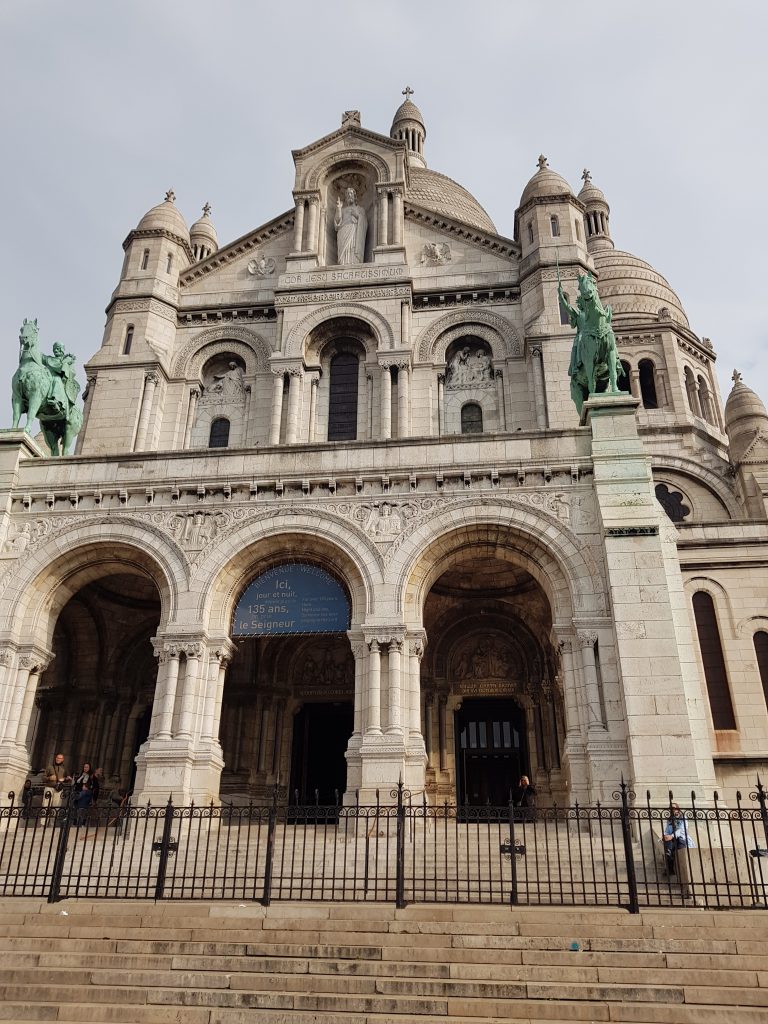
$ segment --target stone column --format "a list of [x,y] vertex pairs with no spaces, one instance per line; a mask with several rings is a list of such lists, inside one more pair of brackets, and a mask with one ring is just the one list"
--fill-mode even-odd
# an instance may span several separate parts
[[401,690],[402,682],[401,664],[403,647],[403,641],[399,638],[394,638],[389,641],[388,648],[388,671],[387,706],[388,710],[387,721],[387,733],[402,734],[401,710],[402,698]]
[[576,635],[581,649],[582,669],[584,678],[587,715],[587,729],[592,730],[606,730],[603,723],[599,691],[599,685],[595,657],[595,645],[598,639],[596,631],[586,630],[579,630]]
[[30,679],[36,668],[37,662],[33,656],[23,653],[18,660],[16,672],[11,676],[12,681],[7,706],[7,716],[2,734],[3,742],[16,745],[19,724],[21,717]]
[[531,353],[531,359],[533,376],[535,413],[537,425],[538,429],[546,429],[547,423],[546,396],[542,361],[543,360],[541,347],[537,346],[532,348]]
[[213,719],[211,729],[211,738],[216,742],[220,742],[220,730],[221,710],[226,677],[226,671],[230,658],[228,654],[221,654],[219,659]]
[[286,428],[286,444],[295,444],[297,440],[299,420],[301,389],[303,384],[303,374],[300,368],[293,367],[288,371],[290,376]]
[[428,693],[425,698],[425,710],[424,733],[428,768],[434,769],[434,752],[433,729],[434,701],[434,694]]
[[154,370],[145,374],[145,383],[141,403],[138,424],[134,446],[134,451],[144,451],[146,443],[149,422],[152,409],[155,391],[159,382],[159,376]]
[[285,707],[285,699],[279,698],[275,700],[274,717],[274,736],[271,771],[273,776],[277,775],[280,769],[280,760],[282,748],[283,726]]
[[318,226],[319,196],[312,196],[309,200],[309,211],[307,239],[307,252],[316,253],[318,248],[317,230]]
[[408,734],[422,738],[420,667],[424,651],[424,637],[411,637],[408,644],[409,658],[409,683],[410,687],[408,719],[407,726]]
[[630,368],[629,377],[630,392],[633,397],[640,398],[639,378],[640,376],[638,368]]
[[445,382],[446,376],[444,372],[438,374],[437,378],[438,382],[438,435],[442,436],[446,433],[445,410]]
[[267,749],[269,738],[269,730],[271,719],[271,711],[272,699],[270,696],[266,696],[263,701],[261,711],[261,719],[259,733],[258,772],[263,774],[266,770],[266,761]]
[[7,721],[9,712],[9,707],[12,697],[15,674],[11,667],[15,657],[13,649],[7,648],[0,652],[0,742],[4,735],[3,723]]
[[381,663],[379,642],[374,638],[369,641],[367,698],[365,702],[366,711],[365,722],[365,733],[381,734]]
[[209,657],[207,669],[200,734],[203,740],[212,742],[216,739],[213,734],[214,728],[214,718],[222,653],[220,649],[209,650]]
[[506,431],[507,427],[505,399],[503,372],[499,369],[495,369],[495,376],[497,401],[499,416],[499,423],[501,431]]
[[654,366],[654,372],[658,405],[660,408],[669,405],[669,398],[664,369],[659,366]]
[[580,732],[577,693],[577,683],[574,666],[573,655],[573,641],[569,638],[564,638],[558,641],[561,654],[563,677],[563,688],[566,716],[566,741],[580,738]]
[[439,765],[440,771],[445,771],[447,762],[446,739],[446,727],[447,697],[445,693],[438,694],[438,731],[439,753]]
[[389,195],[387,191],[379,191],[378,196],[379,228],[378,229],[378,245],[382,247],[389,245],[388,236],[388,213]]
[[202,656],[202,643],[193,643],[185,646],[185,669],[178,726],[176,736],[182,738],[191,738],[195,727],[194,716],[199,686],[200,668],[200,663]]
[[396,246],[402,246],[403,242],[403,197],[401,189],[395,188],[393,192],[393,244]]
[[699,418],[704,418],[702,408],[699,385],[697,381],[694,381],[690,392],[693,415]]
[[366,719],[365,714],[365,700],[366,644],[361,640],[352,640],[351,645],[355,665],[354,688],[354,714],[353,737],[362,737],[363,730]]
[[189,396],[186,422],[182,447],[187,450],[190,446],[191,440],[191,436],[194,424],[197,407],[201,392],[199,387],[195,386],[190,389]]
[[410,299],[406,299],[401,302],[401,339],[400,346],[404,349],[411,349],[411,337],[412,315]]
[[380,400],[381,404],[380,413],[380,435],[381,439],[387,439],[391,438],[392,403],[391,384],[391,372],[389,364],[380,363],[380,377],[381,393]]
[[245,396],[243,433],[242,435],[241,444],[249,446],[251,438],[250,421],[252,391],[252,387],[250,383],[245,383],[244,388]]
[[280,440],[280,432],[282,417],[282,409],[284,386],[284,374],[283,370],[274,370],[273,368],[272,372],[274,376],[273,385],[271,420],[269,440],[270,445],[278,445]]
[[[27,662],[32,662],[28,674],[19,715],[15,738],[16,745],[21,748],[26,748],[27,739],[34,702],[40,677],[46,666],[38,658],[22,658],[21,664],[23,668]],[[9,733],[8,739],[12,738]]]
[[398,438],[408,437],[410,433],[409,426],[410,398],[409,377],[409,367],[407,363],[399,363],[398,368],[398,430],[397,434]]
[[310,386],[311,386],[310,397],[309,420],[309,441],[313,443],[316,439],[316,428],[317,400],[320,378],[318,373],[313,373],[311,377]]
[[304,223],[305,201],[303,197],[296,198],[295,219],[294,246],[294,250],[297,254],[303,251],[303,235]]
[[167,644],[156,650],[160,662],[150,730],[150,738],[170,739],[172,734],[172,728],[180,664],[180,648],[174,644]]
[[366,373],[368,408],[367,406],[368,417],[368,439],[372,439],[374,435],[374,405],[373,398],[374,392],[373,387],[374,383],[372,373]]

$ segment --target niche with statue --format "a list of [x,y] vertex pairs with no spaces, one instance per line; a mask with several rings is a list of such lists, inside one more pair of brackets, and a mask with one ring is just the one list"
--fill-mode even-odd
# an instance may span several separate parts
[[245,380],[245,365],[239,356],[229,353],[223,353],[212,358],[204,365],[201,375],[201,391],[191,437],[191,446],[197,448],[220,447],[238,447],[245,444],[247,399],[250,387]]
[[482,433],[499,429],[500,421],[491,348],[485,340],[471,336],[464,336],[453,341],[446,352],[445,406],[445,428],[447,433]]
[[338,173],[338,167],[334,176],[328,180],[325,190],[325,218],[324,261],[327,265],[354,266],[372,261],[372,249],[377,245],[375,191],[367,168],[351,166]]

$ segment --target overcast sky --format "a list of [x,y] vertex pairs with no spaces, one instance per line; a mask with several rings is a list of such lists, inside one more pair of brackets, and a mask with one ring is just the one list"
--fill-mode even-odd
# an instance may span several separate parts
[[19,327],[24,317],[39,317],[44,352],[59,340],[78,356],[78,370],[101,343],[105,307],[119,277],[123,239],[171,185],[189,224],[209,200],[221,245],[242,235],[292,206],[292,151],[337,128],[344,109],[360,109],[364,127],[387,134],[404,85],[410,84],[427,123],[427,164],[464,184],[488,211],[501,234],[512,236],[514,210],[541,151],[577,192],[585,165],[609,199],[614,243],[655,265],[680,296],[694,332],[713,339],[724,398],[735,366],[768,401],[768,291],[765,286],[766,188],[768,181],[768,3],[713,0],[595,0],[579,3],[556,0],[388,0],[260,2],[256,0],[130,0],[5,0],[0,9],[0,89],[3,214],[0,395],[0,424],[10,426],[10,378],[17,364]]

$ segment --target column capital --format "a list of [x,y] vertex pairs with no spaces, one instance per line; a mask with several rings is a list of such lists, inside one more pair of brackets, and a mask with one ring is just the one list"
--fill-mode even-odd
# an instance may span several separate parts
[[42,674],[55,657],[54,653],[41,648],[33,647],[22,647],[19,652],[19,665],[22,669],[30,671],[32,673],[36,672]]
[[192,398],[199,399],[201,395],[201,385],[195,385],[190,388],[190,395]]
[[406,638],[406,627],[403,625],[379,625],[375,626],[363,626],[363,633],[366,643],[370,644],[374,639],[380,647],[392,643],[398,643],[402,645]]
[[578,643],[583,648],[595,647],[594,646],[598,639],[598,633],[594,630],[578,630],[576,636]]
[[158,372],[152,370],[145,373],[145,381],[149,384],[156,386],[160,383],[160,376]]

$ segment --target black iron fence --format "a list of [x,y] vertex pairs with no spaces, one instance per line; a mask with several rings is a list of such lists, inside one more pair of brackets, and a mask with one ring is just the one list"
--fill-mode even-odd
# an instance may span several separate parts
[[276,789],[270,805],[135,806],[77,809],[67,794],[48,794],[40,807],[16,803],[13,793],[0,811],[0,896],[38,896],[53,901],[70,897],[233,900],[269,902],[279,900],[429,902],[524,905],[619,906],[636,913],[642,907],[674,905],[768,909],[768,796],[759,780],[746,805],[738,793],[735,806],[697,803],[695,793],[681,810],[671,795],[665,806],[639,802],[623,781],[610,804],[548,808],[469,807],[413,801],[402,785],[375,805],[281,805]]

